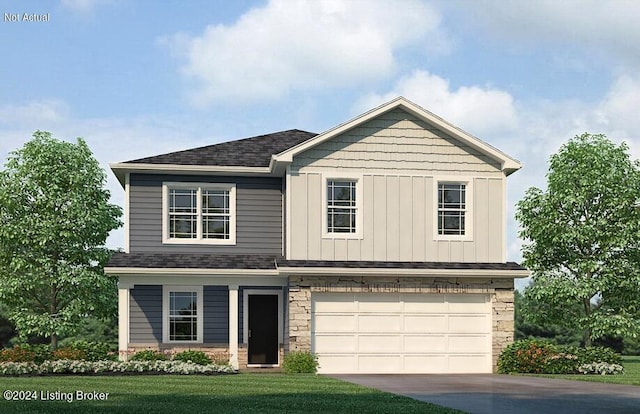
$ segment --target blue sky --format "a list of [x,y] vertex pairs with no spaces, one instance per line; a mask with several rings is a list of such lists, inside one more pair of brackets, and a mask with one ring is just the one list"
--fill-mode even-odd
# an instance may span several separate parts
[[[627,141],[635,158],[640,153],[640,47],[640,2],[631,0],[593,1],[417,1],[300,1],[296,0],[240,1],[1,0],[0,15],[30,13],[49,14],[48,22],[0,21],[2,60],[0,67],[0,159],[5,160],[9,151],[20,148],[36,129],[47,130],[63,140],[84,137],[104,167],[107,163],[293,128],[321,132],[401,94],[524,162],[526,167],[509,178],[508,259],[520,260],[520,244],[513,215],[514,205],[530,185],[543,186],[548,157],[568,139],[581,132],[604,133],[616,142]],[[116,203],[122,204],[123,193],[110,171],[108,185]],[[114,232],[108,242],[111,247],[123,246],[122,231]]]

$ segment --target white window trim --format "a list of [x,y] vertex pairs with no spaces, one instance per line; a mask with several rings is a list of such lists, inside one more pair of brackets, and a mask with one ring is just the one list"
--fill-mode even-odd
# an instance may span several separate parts
[[[204,308],[203,305],[203,286],[191,286],[163,285],[163,343],[184,344],[199,344],[203,343]],[[169,340],[169,292],[197,292],[197,330],[198,332],[196,341],[181,341]]]
[[[434,240],[473,241],[473,220],[474,214],[473,203],[475,196],[473,188],[473,178],[465,176],[438,176],[433,178],[433,236]],[[438,190],[439,184],[465,184],[465,235],[442,235],[438,234]]]
[[[322,194],[322,238],[329,239],[363,239],[363,233],[363,175],[340,172],[334,173],[328,172],[322,174],[322,184],[321,188]],[[328,232],[328,210],[327,187],[329,180],[336,181],[344,180],[356,182],[356,233],[338,233]]]
[[[224,245],[236,245],[236,185],[229,183],[211,183],[177,182],[163,182],[162,189],[162,234],[163,244],[201,244]],[[169,238],[169,189],[195,189],[198,191],[197,202],[197,209],[199,216],[202,210],[202,205],[201,190],[225,190],[229,191],[229,208],[230,212],[229,231],[229,239],[206,239],[202,238],[202,221],[199,217],[197,225],[197,232],[198,238],[194,239]]]

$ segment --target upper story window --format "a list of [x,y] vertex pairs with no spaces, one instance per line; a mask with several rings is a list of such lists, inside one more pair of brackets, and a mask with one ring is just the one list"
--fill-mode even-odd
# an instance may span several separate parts
[[359,238],[360,236],[362,209],[361,183],[359,178],[325,178],[325,186],[324,203],[325,209],[323,223],[324,230],[323,237],[340,238]]
[[163,183],[163,243],[170,243],[235,244],[235,184],[172,183]]
[[357,207],[356,204],[356,180],[327,180],[327,231],[330,233],[356,233],[356,228]]
[[464,183],[438,183],[438,187],[437,192],[438,196],[437,215],[437,223],[438,235],[443,235],[464,236],[466,231],[467,195],[466,196],[467,185]]

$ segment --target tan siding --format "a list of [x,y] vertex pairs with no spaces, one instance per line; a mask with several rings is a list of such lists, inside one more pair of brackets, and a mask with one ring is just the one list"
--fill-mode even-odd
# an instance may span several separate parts
[[399,195],[398,199],[399,207],[399,261],[413,261],[413,250],[412,246],[414,238],[413,233],[414,228],[413,223],[412,206],[414,205],[412,189],[412,182],[411,177],[404,176],[399,178]]
[[488,221],[488,231],[486,244],[489,250],[488,255],[490,260],[495,260],[494,258],[502,256],[501,252],[503,245],[502,240],[504,236],[502,227],[503,223],[502,219],[504,206],[502,204],[502,184],[501,180],[489,179],[488,182],[488,205],[492,206],[489,210]]
[[293,169],[324,169],[328,168],[371,169],[392,171],[397,174],[409,171],[430,171],[438,173],[467,173],[472,172],[500,176],[500,166],[493,160],[474,149],[461,143],[450,136],[401,110],[394,110],[347,132],[296,157],[293,164]]
[[364,191],[363,198],[363,204],[365,207],[363,213],[363,238],[360,245],[361,253],[361,260],[374,260],[374,216],[376,208],[374,201],[374,176],[363,176],[363,184],[365,189],[372,189],[368,191]]
[[487,179],[476,179],[474,182],[475,200],[476,202],[474,206],[475,213],[474,218],[474,234],[476,242],[476,261],[481,262],[485,262],[489,261],[489,255],[487,243],[489,229],[488,225],[489,205],[487,183]]
[[[289,257],[295,259],[472,262],[501,262],[504,237],[503,175],[498,165],[483,155],[401,111],[393,111],[303,153],[294,159],[291,192],[291,251]],[[323,203],[324,177],[341,173],[361,174],[362,220],[359,238],[345,239],[324,237],[323,218],[326,209]],[[456,177],[472,180],[470,187],[471,207],[469,240],[439,240],[434,225],[436,203],[434,199],[436,179]]]
[[[374,176],[374,187],[369,191],[372,191],[374,195],[374,201],[373,205],[374,211],[374,232],[373,236],[374,248],[374,260],[387,260],[386,242],[387,238],[386,234],[387,224],[386,220],[387,216],[386,211],[386,181],[384,176]],[[365,189],[366,191],[370,189]]]
[[322,206],[322,178],[320,174],[308,174],[307,178],[308,190],[307,198],[308,202],[307,207],[307,226],[308,238],[308,258],[312,260],[317,260],[321,259],[322,218],[323,211]]
[[410,191],[412,196],[411,204],[407,206],[411,209],[411,213],[403,212],[403,214],[411,214],[412,223],[411,227],[412,237],[411,241],[412,255],[411,260],[420,261],[424,261],[425,257],[426,223],[428,219],[426,207],[425,180],[423,177],[411,177],[411,184],[412,186]]
[[400,236],[399,227],[399,213],[400,195],[399,193],[398,176],[388,176],[386,180],[387,190],[386,204],[387,204],[387,236],[386,245],[387,255],[386,260],[393,261],[399,261],[399,240]]

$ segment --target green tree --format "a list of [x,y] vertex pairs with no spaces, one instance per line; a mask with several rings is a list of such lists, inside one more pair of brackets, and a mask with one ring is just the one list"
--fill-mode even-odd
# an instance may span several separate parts
[[[516,217],[522,225],[520,235],[527,243],[523,248],[523,264],[531,270],[534,283],[526,294],[547,305],[531,316],[538,321],[562,321],[574,324],[582,330],[584,346],[590,346],[593,339],[608,335],[619,337],[636,335],[639,329],[640,265],[639,245],[640,225],[640,167],[637,161],[632,161],[625,144],[616,146],[603,135],[583,134],[572,139],[560,148],[559,152],[551,156],[546,191],[533,187],[517,205]],[[573,304],[580,304],[580,315],[575,315]]]
[[36,131],[32,139],[21,149],[11,153],[0,176],[0,299],[8,311],[7,316],[15,325],[21,337],[38,335],[50,338],[52,348],[56,348],[59,336],[72,334],[81,326],[80,321],[87,317],[111,317],[116,313],[117,281],[103,274],[103,268],[111,253],[104,245],[110,231],[121,226],[121,208],[109,203],[109,192],[104,188],[106,176],[84,141],[80,138],[74,143],[55,140],[49,132]]
[[[579,346],[582,339],[582,335],[579,328],[567,320],[543,321],[539,320],[536,315],[542,312],[547,312],[548,304],[541,302],[537,300],[528,293],[532,286],[530,284],[523,293],[516,290],[514,295],[515,315],[515,340],[528,339],[537,339],[546,340],[559,345],[564,345]],[[570,305],[571,311],[575,315],[579,315],[581,307],[578,303]]]

